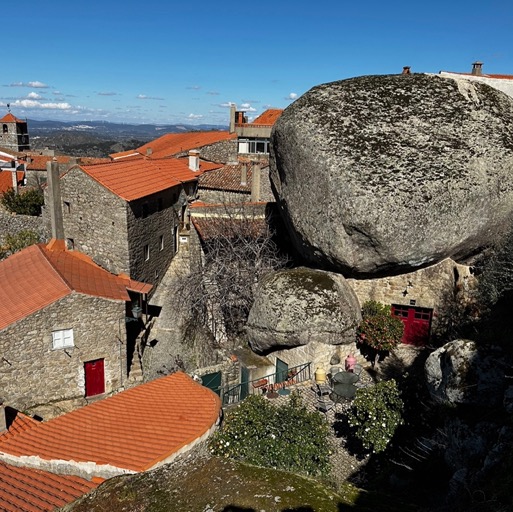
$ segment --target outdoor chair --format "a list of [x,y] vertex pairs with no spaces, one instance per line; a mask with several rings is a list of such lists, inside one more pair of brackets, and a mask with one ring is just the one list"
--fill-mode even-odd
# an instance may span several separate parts
[[331,394],[332,390],[330,386],[326,384],[321,384],[317,383],[316,385],[317,389],[317,395],[320,397],[326,396]]
[[360,376],[361,373],[363,369],[362,365],[358,363],[357,362],[354,366],[353,373],[354,373],[359,376]]
[[332,400],[324,398],[325,397],[321,396],[317,398],[316,409],[324,414],[325,414],[326,420],[330,411],[335,410],[336,404]]

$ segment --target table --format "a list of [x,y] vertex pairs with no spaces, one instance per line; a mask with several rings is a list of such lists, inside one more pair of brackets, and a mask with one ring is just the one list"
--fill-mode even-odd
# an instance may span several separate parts
[[330,397],[334,402],[344,402],[345,400],[354,398],[357,389],[354,384],[359,381],[359,376],[351,372],[341,371],[333,376],[333,391]]
[[286,396],[290,394],[291,393],[289,389],[285,388],[281,388],[283,389],[278,390],[278,394],[281,396]]

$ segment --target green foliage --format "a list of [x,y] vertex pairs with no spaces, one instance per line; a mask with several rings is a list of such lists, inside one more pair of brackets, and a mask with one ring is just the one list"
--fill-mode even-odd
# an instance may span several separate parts
[[387,351],[392,349],[401,341],[403,334],[404,326],[401,320],[391,315],[391,307],[375,301],[366,301],[362,307],[362,320],[358,328],[357,334],[359,342],[365,344],[378,351]]
[[362,443],[364,447],[377,453],[382,452],[387,446],[399,425],[403,423],[402,414],[404,406],[396,383],[394,379],[386,381],[380,381],[375,386],[358,389],[350,410],[348,414],[349,424],[354,430],[355,435]]
[[21,250],[26,247],[40,242],[40,238],[38,234],[31,230],[22,230],[15,234],[6,234],[4,244],[0,248],[0,259],[2,259]]
[[326,475],[329,471],[329,458],[330,452],[328,439],[329,427],[322,415],[307,410],[297,393],[292,393],[288,404],[278,407],[262,396],[252,395],[247,398],[234,410],[228,413],[221,429],[212,436],[209,447],[214,455],[240,460],[250,464],[312,475]]
[[12,213],[23,215],[37,216],[41,214],[41,209],[44,204],[44,197],[42,193],[39,189],[29,189],[17,194],[12,187],[1,196],[0,201],[5,208]]

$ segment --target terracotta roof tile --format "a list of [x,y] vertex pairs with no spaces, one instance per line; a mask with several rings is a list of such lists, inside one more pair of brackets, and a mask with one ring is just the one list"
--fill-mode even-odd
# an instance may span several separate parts
[[8,429],[0,434],[0,444],[11,437],[29,429],[39,424],[37,420],[20,412],[15,409],[5,405],[5,413],[7,428]]
[[0,301],[3,305],[3,313],[0,317],[0,330],[5,327],[49,305],[74,291],[84,294],[112,299],[125,301],[129,300],[127,289],[141,288],[146,289],[148,285],[112,274],[98,266],[87,256],[77,251],[53,250],[51,245],[38,244],[30,246],[0,262]]
[[137,160],[124,160],[91,166],[79,166],[82,170],[106,188],[126,201],[131,201],[178,185],[182,183],[196,181],[198,174],[189,169],[187,159],[162,159],[158,160],[141,159]]
[[51,511],[73,501],[84,494],[97,487],[98,483],[73,476],[58,475],[45,471],[13,466],[0,462],[0,510],[7,512],[32,512]]
[[[12,188],[12,171],[7,171],[3,170],[5,171],[0,171],[0,194],[1,194]],[[23,184],[25,173],[22,171],[16,171],[18,184]]]
[[4,117],[0,119],[0,122],[5,123],[9,123],[13,122],[18,123],[26,123],[26,121],[24,121],[15,117],[12,113],[9,113],[4,116]]
[[260,125],[273,126],[276,121],[279,117],[283,111],[283,109],[267,109],[250,124],[255,125]]
[[205,189],[221,190],[233,192],[251,193],[252,169],[250,165],[246,165],[246,181],[243,185],[241,178],[245,164],[240,163],[233,165],[227,164],[221,168],[202,174],[199,179],[199,187]]
[[154,159],[170,157],[192,149],[198,149],[204,146],[225,140],[236,139],[236,134],[231,134],[227,131],[198,131],[196,132],[190,132],[171,134],[166,134],[132,151],[127,151],[111,154],[111,158],[116,159],[133,158],[137,152],[140,156],[147,156],[147,150],[151,148],[151,153],[150,157]]
[[[46,171],[46,167],[47,163],[55,160],[61,165],[71,165],[75,161],[74,157],[58,155],[60,156],[37,155],[27,154],[25,157],[27,161],[29,157],[31,161],[26,163],[27,170],[35,170]],[[78,159],[79,165],[91,165],[103,163],[108,163],[112,161],[108,158],[102,158],[82,157]]]
[[217,421],[222,406],[217,395],[182,372],[177,372],[168,376],[140,385],[38,425],[37,427],[21,433],[0,444],[0,451],[16,456],[33,455],[49,460],[72,460],[78,462],[93,462],[97,464],[109,464],[116,467],[136,471],[147,470],[205,434]]

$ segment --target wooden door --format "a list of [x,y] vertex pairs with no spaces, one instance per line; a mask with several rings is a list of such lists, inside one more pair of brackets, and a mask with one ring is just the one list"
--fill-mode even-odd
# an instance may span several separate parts
[[85,396],[88,397],[103,394],[105,391],[104,364],[104,359],[100,359],[84,363],[85,381]]
[[432,314],[433,310],[429,308],[424,308],[412,306],[392,305],[392,314],[403,322],[404,328],[402,343],[417,346],[424,346],[429,339]]
[[204,386],[210,389],[220,396],[221,392],[222,373],[220,371],[201,376],[203,386]]
[[280,383],[286,381],[287,379],[288,368],[288,364],[278,358],[276,358],[276,370],[275,381],[276,383]]

